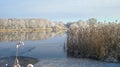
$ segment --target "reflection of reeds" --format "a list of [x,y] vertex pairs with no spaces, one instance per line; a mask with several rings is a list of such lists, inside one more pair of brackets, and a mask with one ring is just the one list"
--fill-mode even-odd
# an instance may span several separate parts
[[96,26],[90,26],[86,28],[82,28],[74,30],[69,30],[67,34],[67,51],[69,56],[80,57],[86,57],[98,59],[104,60],[110,58],[110,59],[113,58],[117,61],[117,60],[120,61],[120,23],[109,23],[105,24],[99,24]]
[[32,32],[26,32],[22,31],[24,32],[20,32],[16,31],[18,32],[0,32],[0,42],[3,41],[12,41],[25,40],[42,40],[54,37],[59,35],[63,35],[65,31],[49,32],[48,31],[34,32],[36,31]]

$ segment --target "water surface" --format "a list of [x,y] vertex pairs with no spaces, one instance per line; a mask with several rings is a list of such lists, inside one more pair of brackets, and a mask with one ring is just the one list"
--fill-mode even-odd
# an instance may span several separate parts
[[[72,58],[68,57],[66,52],[65,49],[66,48],[64,44],[65,44],[66,39],[66,35],[65,32],[49,32],[43,31],[45,32],[0,32],[0,67],[4,67],[6,63],[7,65],[8,63],[8,67],[12,67],[14,63],[15,59],[16,49],[16,43],[20,40],[24,41],[25,45],[20,46],[18,50],[18,57],[20,64],[24,65],[21,67],[26,67],[27,63],[28,64],[28,61],[32,61],[30,63],[34,64],[35,66],[36,67],[120,67],[120,64],[118,63],[108,63],[95,60],[88,59],[82,58]],[[11,62],[11,63],[8,62],[12,61]]]

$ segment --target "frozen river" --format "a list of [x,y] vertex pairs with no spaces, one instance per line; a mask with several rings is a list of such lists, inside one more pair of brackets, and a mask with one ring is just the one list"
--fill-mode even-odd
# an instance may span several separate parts
[[[15,60],[16,48],[16,44],[19,40],[23,40],[25,44],[26,45],[20,46],[20,48],[18,50],[18,59],[22,67],[26,67],[26,65],[30,63],[34,64],[35,67],[120,67],[120,64],[118,63],[108,63],[95,60],[88,59],[82,58],[72,58],[68,56],[66,51],[65,46],[66,37],[65,33],[59,32],[26,32],[28,33],[24,32],[20,33],[18,32],[14,33],[16,32],[9,33],[11,32],[8,32],[4,33],[0,33],[0,67],[14,67],[13,66]],[[7,66],[6,65],[7,63]]]

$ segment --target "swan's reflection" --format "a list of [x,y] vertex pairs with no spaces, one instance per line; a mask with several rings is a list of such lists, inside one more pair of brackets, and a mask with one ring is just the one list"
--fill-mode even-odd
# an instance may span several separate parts
[[17,57],[15,59],[14,67],[21,67],[19,63],[19,61]]
[[18,55],[18,48],[22,45],[24,45],[24,42],[23,41],[19,41],[16,45],[16,59],[15,57],[14,67],[21,67],[19,63],[19,61],[17,57]]

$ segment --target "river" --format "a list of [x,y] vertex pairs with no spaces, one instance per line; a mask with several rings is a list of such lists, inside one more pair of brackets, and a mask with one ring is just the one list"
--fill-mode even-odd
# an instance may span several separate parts
[[120,64],[118,63],[109,63],[95,60],[83,58],[76,58],[70,57],[67,55],[65,43],[66,41],[66,36],[65,32],[49,32],[43,31],[45,32],[0,32],[0,67],[13,67],[15,59],[16,51],[16,45],[21,39],[24,43],[24,45],[20,46],[18,49],[18,59],[21,66],[22,67],[26,67],[27,64],[34,64],[35,67],[120,67]]

